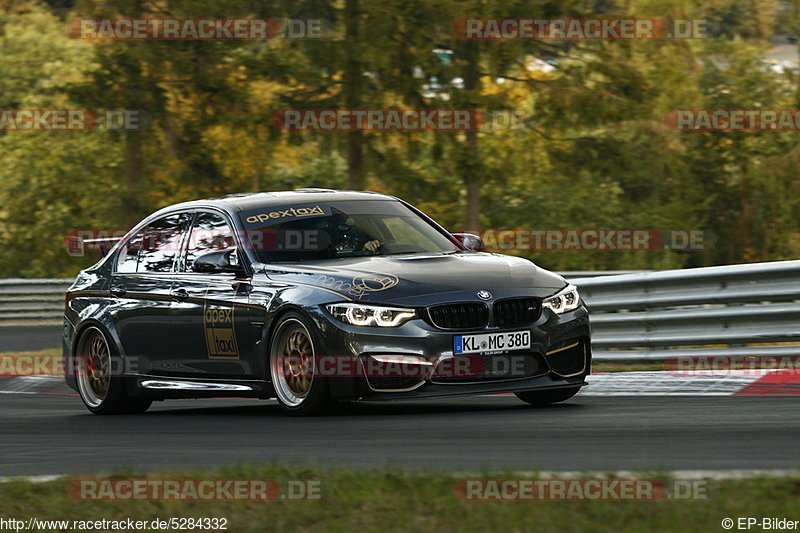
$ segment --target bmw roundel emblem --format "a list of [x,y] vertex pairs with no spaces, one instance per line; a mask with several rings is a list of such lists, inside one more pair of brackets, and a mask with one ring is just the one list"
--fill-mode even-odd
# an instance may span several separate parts
[[479,298],[483,300],[488,300],[492,298],[492,294],[486,290],[482,290],[477,292],[478,299]]

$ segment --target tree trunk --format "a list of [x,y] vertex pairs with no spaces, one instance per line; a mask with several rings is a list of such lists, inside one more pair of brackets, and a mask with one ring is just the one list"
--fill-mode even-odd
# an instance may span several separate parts
[[[345,37],[346,62],[344,75],[345,101],[347,109],[359,109],[361,105],[361,88],[363,76],[362,67],[359,60],[359,7],[358,0],[345,0],[345,18],[346,22]],[[363,131],[351,131],[347,133],[348,139],[348,154],[347,158],[348,170],[347,188],[355,190],[362,190],[365,186],[363,170]]]
[[[462,156],[468,159],[462,162],[462,176],[466,189],[466,221],[468,230],[477,231],[481,229],[480,218],[480,192],[481,168],[479,150],[478,136],[476,131],[467,131],[465,140],[466,148]],[[464,80],[464,90],[468,96],[467,101],[471,103],[470,108],[474,109],[479,94],[479,78],[478,69],[479,53],[478,44],[473,40],[464,45],[465,64],[462,76]]]
[[141,209],[143,205],[142,199],[143,189],[143,184],[145,175],[144,168],[144,159],[141,142],[141,137],[142,133],[138,131],[129,131],[125,133],[125,147],[124,162],[126,193],[125,195],[127,199],[124,206],[126,222],[132,225],[139,221],[142,216]]
[[[480,176],[474,176],[474,166],[468,164],[467,168],[471,169],[472,175],[465,175],[467,210],[467,229],[473,231],[477,231],[481,229],[480,220],[480,187],[479,182]],[[466,133],[467,155],[472,154],[478,158],[478,144],[477,133],[473,130]]]

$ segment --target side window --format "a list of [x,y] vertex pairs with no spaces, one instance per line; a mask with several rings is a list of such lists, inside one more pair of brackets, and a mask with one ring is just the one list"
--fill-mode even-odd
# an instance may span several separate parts
[[142,246],[142,232],[134,234],[121,248],[117,260],[117,266],[116,271],[120,273],[133,273],[137,272],[138,261],[139,257],[139,252]]
[[208,212],[197,212],[189,238],[183,271],[191,272],[194,260],[205,252],[235,248],[236,244],[233,231],[227,220],[220,214]]
[[180,252],[181,241],[188,228],[189,214],[177,214],[163,217],[150,224],[144,230],[133,235],[120,251],[117,262],[117,271],[122,273],[143,272],[173,272],[173,265]]

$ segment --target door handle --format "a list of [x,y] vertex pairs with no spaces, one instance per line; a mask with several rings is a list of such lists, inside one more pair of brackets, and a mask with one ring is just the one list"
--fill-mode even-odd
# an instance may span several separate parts
[[188,300],[189,296],[188,292],[183,288],[171,291],[172,298],[176,301],[182,302]]
[[236,280],[231,283],[231,288],[235,291],[239,292],[240,291],[246,294],[250,292],[252,288],[252,286],[249,280]]
[[110,293],[115,296],[119,296],[117,297],[123,296],[127,293],[127,289],[122,285],[112,285],[110,288]]

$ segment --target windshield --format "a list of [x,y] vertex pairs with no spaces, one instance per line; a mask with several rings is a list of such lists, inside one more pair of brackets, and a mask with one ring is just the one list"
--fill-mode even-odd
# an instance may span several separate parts
[[285,205],[281,206],[269,205],[243,212],[240,216],[247,229],[250,242],[260,261],[268,263],[319,260],[360,256],[420,253],[447,253],[459,250],[451,240],[400,202],[389,200],[358,200],[322,203]]

